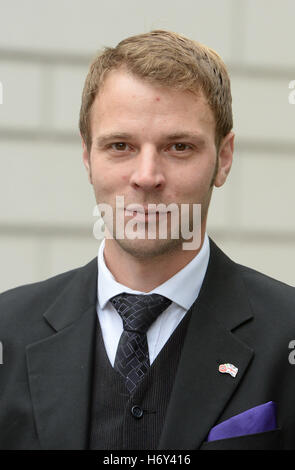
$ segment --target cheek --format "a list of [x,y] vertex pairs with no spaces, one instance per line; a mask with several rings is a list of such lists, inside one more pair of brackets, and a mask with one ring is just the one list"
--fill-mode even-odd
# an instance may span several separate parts
[[187,173],[181,177],[180,176],[173,181],[173,186],[170,186],[171,191],[169,191],[169,195],[167,195],[168,200],[174,199],[175,202],[190,201],[198,199],[203,197],[206,192],[207,194],[210,184],[213,170],[201,173],[197,168],[194,172],[193,169],[189,174]]
[[95,193],[97,196],[102,197],[109,194],[113,192],[114,188],[114,184],[111,179],[107,177],[103,177],[98,173],[96,173],[93,177],[93,185]]
[[125,188],[128,183],[129,179],[128,175],[124,174],[120,171],[114,171],[114,168],[108,168],[100,166],[95,166],[97,167],[93,167],[92,176],[94,188],[97,195],[106,195],[123,194]]

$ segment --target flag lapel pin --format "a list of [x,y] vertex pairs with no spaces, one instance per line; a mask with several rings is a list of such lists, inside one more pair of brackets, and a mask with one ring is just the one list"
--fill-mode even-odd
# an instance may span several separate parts
[[236,377],[236,376],[238,372],[238,368],[234,366],[235,365],[228,363],[224,363],[226,364],[220,364],[219,367],[219,372],[224,373],[230,374],[232,377]]

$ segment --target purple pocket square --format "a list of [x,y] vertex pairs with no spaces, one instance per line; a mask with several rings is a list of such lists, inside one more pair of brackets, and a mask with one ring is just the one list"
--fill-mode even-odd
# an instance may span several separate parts
[[232,417],[225,421],[218,424],[211,429],[208,435],[207,441],[211,441],[241,436],[250,434],[254,434],[273,430],[277,428],[276,413],[276,404],[272,401],[266,403],[247,410],[246,411]]

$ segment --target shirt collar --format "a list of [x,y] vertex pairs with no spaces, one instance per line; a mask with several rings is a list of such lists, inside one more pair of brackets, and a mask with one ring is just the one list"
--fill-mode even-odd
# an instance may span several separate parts
[[114,296],[123,292],[135,294],[148,294],[155,293],[163,295],[187,310],[188,310],[198,296],[199,292],[201,288],[208,264],[210,252],[210,248],[208,236],[206,232],[203,244],[200,251],[187,265],[166,281],[148,293],[137,291],[117,282],[105,263],[103,254],[105,245],[105,239],[103,239],[99,247],[98,254],[98,299],[100,308],[104,308],[107,302]]

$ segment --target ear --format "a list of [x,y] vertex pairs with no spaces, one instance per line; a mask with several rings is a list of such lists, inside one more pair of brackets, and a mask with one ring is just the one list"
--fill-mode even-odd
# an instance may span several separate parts
[[90,155],[87,149],[86,145],[82,136],[81,135],[82,147],[82,152],[83,162],[87,172],[90,184],[93,184],[92,179],[91,170]]
[[225,182],[230,171],[232,163],[233,158],[234,146],[234,138],[235,136],[233,132],[231,131],[222,139],[219,150],[218,159],[218,169],[215,180],[214,185],[218,187],[222,186]]

